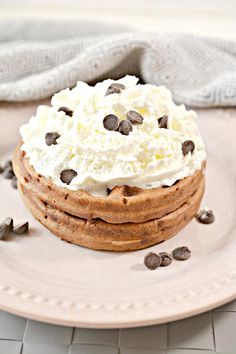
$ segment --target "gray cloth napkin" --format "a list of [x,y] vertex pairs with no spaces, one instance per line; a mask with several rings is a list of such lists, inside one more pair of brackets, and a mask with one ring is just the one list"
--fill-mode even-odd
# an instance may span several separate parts
[[118,78],[128,74],[135,74],[145,82],[160,85],[165,85],[172,91],[175,101],[198,107],[221,106],[236,106],[236,42],[184,34],[155,32],[139,32],[123,27],[98,23],[72,22],[32,21],[15,19],[0,22],[0,100],[13,101],[33,100],[47,97],[64,88],[74,86],[78,80],[89,82],[95,82],[109,77]]

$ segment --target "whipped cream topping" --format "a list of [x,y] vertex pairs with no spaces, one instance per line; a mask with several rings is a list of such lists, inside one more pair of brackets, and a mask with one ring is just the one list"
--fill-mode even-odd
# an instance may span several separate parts
[[[206,158],[205,146],[201,137],[195,121],[196,113],[191,110],[187,111],[184,105],[176,105],[172,99],[171,92],[163,86],[145,85],[138,84],[138,79],[133,76],[126,76],[116,81],[108,79],[93,86],[78,81],[76,88],[63,90],[53,96],[51,102],[51,106],[39,106],[36,113],[27,124],[23,125],[20,130],[23,142],[22,148],[25,152],[36,172],[48,178],[52,179],[55,184],[73,190],[84,189],[94,196],[106,196],[107,188],[111,189],[115,186],[124,185],[146,188],[155,188],[164,185],[170,186],[178,180],[191,175],[197,170],[201,168],[202,163]],[[126,119],[126,112],[133,110],[143,115],[143,124],[133,126],[133,131],[127,136],[123,135],[116,131],[109,131],[104,128],[103,119],[109,114],[115,114],[121,120]],[[78,173],[68,186],[60,180],[60,174],[64,169],[72,169]],[[106,95],[108,87],[115,82],[121,83],[126,87],[122,92]],[[49,132],[57,132],[60,136],[55,145],[48,146],[45,141],[45,135]],[[187,140],[193,140],[196,149],[183,157],[182,143]],[[168,129],[160,128],[157,120],[164,115],[168,115]],[[74,116],[70,117],[58,109],[63,106],[73,111]]]

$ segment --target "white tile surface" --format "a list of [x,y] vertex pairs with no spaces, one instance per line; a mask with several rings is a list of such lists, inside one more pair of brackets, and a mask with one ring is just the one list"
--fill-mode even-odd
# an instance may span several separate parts
[[73,344],[71,347],[69,354],[118,354],[118,348],[110,346],[98,345],[87,345]]
[[226,312],[215,312],[214,317],[214,326],[216,342],[216,350],[219,351],[224,352],[222,351],[236,353],[236,313]]
[[72,336],[73,329],[68,327],[58,326],[47,324],[29,320],[26,329],[24,340],[25,342],[34,343],[38,343],[59,344],[70,345]]
[[26,324],[26,319],[3,312],[0,311],[0,339],[1,339],[22,340],[23,338],[24,333]]
[[21,354],[22,342],[6,340],[0,340],[0,354]]
[[161,349],[167,349],[167,325],[165,324],[163,325],[155,326],[143,328],[127,329],[122,329],[120,333],[120,347],[134,348],[138,348]]
[[119,330],[96,330],[86,329],[76,328],[74,332],[73,341],[73,343],[94,344],[118,345],[119,335]]
[[180,321],[169,324],[168,329],[168,344],[169,348],[192,348],[209,350],[212,349],[214,350],[214,344],[212,322],[212,315],[210,312],[204,314]]
[[69,348],[69,346],[58,345],[44,344],[26,343],[23,346],[22,354],[68,354]]

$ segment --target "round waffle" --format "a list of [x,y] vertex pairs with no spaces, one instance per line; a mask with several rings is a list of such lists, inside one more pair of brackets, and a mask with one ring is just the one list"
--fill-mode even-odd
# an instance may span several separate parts
[[111,224],[134,223],[143,223],[149,220],[158,219],[180,208],[183,204],[187,202],[192,195],[198,191],[204,177],[204,173],[205,163],[203,164],[202,169],[197,171],[192,175],[179,181],[172,186],[167,188],[163,187],[150,189],[143,189],[135,187],[121,186],[114,187],[107,197],[100,197],[92,196],[84,190],[73,191],[56,185],[50,180],[38,174],[30,164],[23,151],[22,152],[19,145],[17,149],[13,160],[14,170],[19,182],[22,186],[26,187],[28,191],[40,200],[45,202],[54,208],[68,213],[79,218],[88,220],[99,219]]
[[126,223],[118,224],[108,223],[100,219],[90,221],[73,216],[39,199],[39,197],[30,190],[27,185],[18,184],[19,189],[26,204],[35,218],[39,221],[56,235],[62,239],[75,244],[93,249],[115,251],[128,251],[141,249],[156,244],[173,236],[185,226],[196,214],[200,204],[204,191],[204,179],[202,176],[197,190],[184,204],[174,211],[160,218],[140,223]]

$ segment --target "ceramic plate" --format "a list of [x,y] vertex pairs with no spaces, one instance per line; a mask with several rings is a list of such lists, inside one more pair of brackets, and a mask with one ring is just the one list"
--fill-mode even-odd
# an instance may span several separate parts
[[[156,324],[187,317],[210,309],[236,298],[236,263],[235,259],[236,245],[236,190],[235,185],[236,167],[235,163],[236,149],[235,135],[236,127],[235,110],[214,110],[199,111],[199,123],[208,148],[207,182],[205,196],[202,205],[213,209],[216,217],[216,222],[211,225],[203,225],[194,220],[181,232],[175,237],[161,244],[145,250],[129,253],[112,253],[88,250],[60,240],[35,221],[22,202],[17,191],[11,188],[9,182],[0,177],[0,220],[10,215],[14,217],[16,223],[30,221],[30,234],[26,236],[10,237],[8,241],[0,241],[0,308],[24,316],[42,321],[66,325],[99,328],[130,327]],[[16,105],[4,104],[0,110],[0,150],[2,162],[11,155],[18,140],[17,130],[21,123],[28,120],[29,115],[35,108],[33,104]],[[171,266],[150,271],[143,264],[143,258],[148,251],[169,251],[186,244],[192,251],[192,257],[186,262],[173,262]]]

